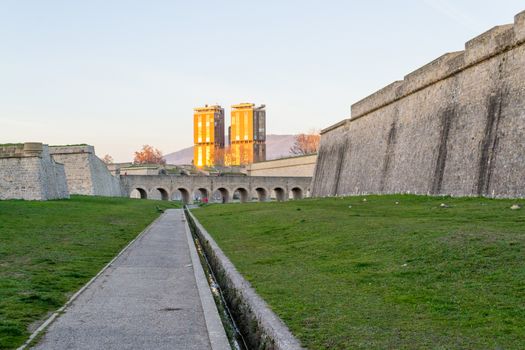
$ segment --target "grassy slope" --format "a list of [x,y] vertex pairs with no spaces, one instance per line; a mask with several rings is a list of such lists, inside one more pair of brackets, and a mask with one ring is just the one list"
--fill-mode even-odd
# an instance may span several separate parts
[[[298,201],[294,202],[217,205],[195,210],[195,214],[242,273],[304,344],[311,349],[522,349],[525,341],[525,209],[513,211],[508,208],[516,201],[472,198],[432,198],[421,196],[368,196],[366,202],[360,197]],[[450,208],[439,208],[444,201]]]
[[11,201],[0,201],[0,349],[16,347],[24,341],[29,334],[27,327],[33,322],[42,318],[49,312],[57,309],[65,303],[69,297],[92,277],[130,241],[158,216],[155,206],[174,207],[173,203],[115,198],[73,196],[70,200],[60,200],[43,202]]

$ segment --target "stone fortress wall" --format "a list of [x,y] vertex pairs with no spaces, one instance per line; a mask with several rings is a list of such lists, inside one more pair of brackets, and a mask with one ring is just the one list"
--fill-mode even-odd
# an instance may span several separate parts
[[49,146],[38,143],[21,144],[0,146],[0,199],[12,199],[43,200],[59,198],[68,198],[70,194],[124,197],[133,197],[133,192],[137,192],[139,198],[174,200],[178,193],[186,203],[191,203],[196,191],[203,197],[210,197],[217,189],[228,203],[236,191],[240,193],[241,201],[248,201],[252,199],[267,200],[274,198],[278,200],[297,199],[309,196],[311,177],[217,176],[151,175],[133,175],[113,176],[105,164],[95,154],[94,147],[87,145]]
[[248,176],[279,176],[284,177],[288,176],[293,177],[312,177],[314,172],[317,158],[317,154],[306,155],[283,158],[253,163],[246,166],[246,172]]
[[75,145],[71,146],[50,146],[50,152],[55,160],[65,165],[65,171],[70,194],[110,196],[121,196],[120,182],[118,177],[112,176],[107,167],[95,154],[94,147],[89,145]]
[[459,196],[525,197],[525,11],[515,16],[514,24],[498,26],[466,43],[464,51],[445,54],[436,60],[353,105],[350,118],[322,131],[321,145],[312,186],[312,195],[317,196],[380,193],[448,194]]
[[26,143],[22,144],[0,145],[0,200],[5,199],[42,200],[65,198],[69,198],[69,194],[66,179],[65,170],[63,165],[55,161],[50,155],[48,146],[41,143]]

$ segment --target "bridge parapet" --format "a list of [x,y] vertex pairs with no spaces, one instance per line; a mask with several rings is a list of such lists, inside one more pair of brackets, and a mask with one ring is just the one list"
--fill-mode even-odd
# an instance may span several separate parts
[[280,201],[303,198],[310,196],[310,189],[311,177],[278,177],[236,176],[188,176],[166,175],[128,175],[120,177],[123,195],[130,197],[169,200],[181,200],[186,203],[191,203],[198,198],[206,198],[210,201],[227,203],[235,197],[242,202],[255,200],[264,201],[274,199]]

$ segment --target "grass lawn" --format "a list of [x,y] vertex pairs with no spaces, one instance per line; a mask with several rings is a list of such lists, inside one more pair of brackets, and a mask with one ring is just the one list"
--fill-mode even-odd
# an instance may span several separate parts
[[211,205],[193,211],[238,269],[308,349],[525,349],[525,209],[510,210],[513,203],[525,204],[523,200],[498,200],[474,198],[437,198],[422,196],[391,195],[305,200],[280,203],[263,203]]
[[70,200],[39,201],[0,201],[0,349],[16,348],[26,340],[30,333],[27,327],[36,321],[41,320],[50,312],[60,308],[70,296],[91,278],[125,246],[159,215],[156,210],[156,206],[164,208],[177,207],[175,203],[132,199],[77,196],[72,196]]

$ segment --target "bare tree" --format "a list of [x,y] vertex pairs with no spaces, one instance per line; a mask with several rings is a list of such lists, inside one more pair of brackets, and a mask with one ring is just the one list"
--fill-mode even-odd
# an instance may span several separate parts
[[218,147],[219,148],[215,148],[214,153],[214,165],[217,166],[224,166],[225,164],[226,152],[227,152],[226,148],[222,148]]
[[295,136],[294,144],[290,149],[290,153],[294,155],[303,155],[312,154],[317,152],[319,148],[320,139],[320,135],[318,131],[313,131],[308,134],[299,134]]
[[224,149],[224,165],[227,166],[231,166],[234,160],[233,157],[233,153],[232,148],[233,147],[229,146]]
[[135,164],[165,164],[166,162],[161,151],[149,145],[144,145],[140,151],[135,152],[134,161]]
[[[215,165],[223,166],[244,165],[251,163],[250,153],[246,145],[237,145],[235,146],[228,146],[224,148],[216,149],[214,158],[215,160]],[[235,147],[239,147],[238,149],[238,153],[237,155]]]
[[103,157],[102,161],[107,164],[111,164],[114,163],[114,160],[112,156],[108,154],[107,154]]
[[240,149],[239,158],[239,165],[243,166],[248,164],[252,163],[252,160],[250,156],[250,152],[247,148],[251,146],[245,145],[241,145]]

